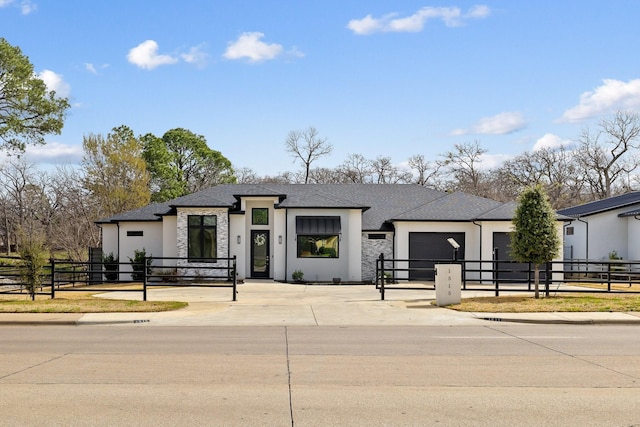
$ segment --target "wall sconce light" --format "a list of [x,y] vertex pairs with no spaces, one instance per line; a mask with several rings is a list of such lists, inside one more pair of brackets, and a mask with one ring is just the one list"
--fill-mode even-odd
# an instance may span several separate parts
[[241,236],[239,235],[237,235],[237,244],[241,244]]
[[278,238],[278,243],[281,244],[282,244],[282,235],[279,235]]

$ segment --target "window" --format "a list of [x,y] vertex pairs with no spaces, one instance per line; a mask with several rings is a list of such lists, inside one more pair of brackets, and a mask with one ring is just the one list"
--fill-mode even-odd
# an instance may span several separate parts
[[209,258],[216,258],[216,235],[217,217],[214,215],[188,215],[188,257],[190,261]]
[[268,225],[268,216],[269,212],[268,208],[253,208],[252,211],[252,224],[255,225]]
[[376,233],[374,234],[368,234],[368,239],[373,240],[384,240],[386,239],[386,235],[384,234],[380,234]]
[[574,235],[574,227],[567,227],[566,230],[566,235]]
[[340,217],[336,216],[324,217],[316,217],[298,216],[296,219],[297,255],[300,258],[339,258],[339,237],[341,232]]
[[139,236],[137,237],[143,236],[143,231],[127,231],[127,236],[130,237],[135,236]]
[[297,235],[297,251],[298,257],[305,258],[313,257],[316,258],[338,258],[338,245],[339,237],[336,235],[325,235],[311,236]]

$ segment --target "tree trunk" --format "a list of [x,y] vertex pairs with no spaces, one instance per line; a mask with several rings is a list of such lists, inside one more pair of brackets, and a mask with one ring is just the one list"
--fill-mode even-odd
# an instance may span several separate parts
[[535,293],[534,295],[535,299],[539,299],[539,272],[540,274],[539,265],[535,263],[534,268],[534,287]]

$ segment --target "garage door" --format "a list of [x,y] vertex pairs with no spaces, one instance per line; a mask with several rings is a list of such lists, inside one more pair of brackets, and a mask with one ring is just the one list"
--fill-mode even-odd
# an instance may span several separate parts
[[421,260],[409,262],[410,268],[430,269],[428,270],[409,271],[409,278],[412,280],[434,280],[434,271],[432,270],[437,261],[444,262],[452,262],[455,251],[447,239],[452,238],[460,245],[458,252],[458,259],[464,259],[465,247],[465,233],[416,232],[411,232],[409,235],[409,258],[412,260]]
[[501,271],[494,273],[494,278],[497,273],[500,281],[506,281],[519,282],[528,280],[528,275],[527,271],[529,266],[528,263],[500,263],[499,261],[512,261],[513,259],[510,252],[510,242],[511,240],[510,233],[504,232],[493,232],[493,238],[494,258],[497,251],[498,260],[497,269]]

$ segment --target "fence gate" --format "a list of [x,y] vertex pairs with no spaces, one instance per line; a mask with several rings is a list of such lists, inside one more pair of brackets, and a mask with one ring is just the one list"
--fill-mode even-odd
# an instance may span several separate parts
[[89,283],[94,284],[101,284],[103,276],[102,267],[102,263],[103,255],[101,247],[89,248],[89,249]]

